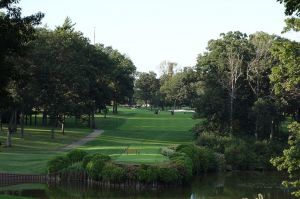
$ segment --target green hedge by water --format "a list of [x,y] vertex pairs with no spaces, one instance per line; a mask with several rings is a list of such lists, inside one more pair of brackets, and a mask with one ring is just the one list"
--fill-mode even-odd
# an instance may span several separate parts
[[170,161],[168,164],[160,165],[124,165],[113,162],[109,156],[101,154],[94,154],[90,155],[81,150],[75,150],[71,151],[64,156],[58,156],[48,162],[48,172],[51,173],[79,173],[86,172],[93,180],[106,182],[110,183],[137,182],[147,185],[162,184],[180,184],[188,182],[196,174],[202,173],[211,170],[217,170],[220,166],[217,164],[220,162],[214,152],[204,147],[200,147],[190,144],[188,145],[180,145],[169,150],[173,150],[169,157]]

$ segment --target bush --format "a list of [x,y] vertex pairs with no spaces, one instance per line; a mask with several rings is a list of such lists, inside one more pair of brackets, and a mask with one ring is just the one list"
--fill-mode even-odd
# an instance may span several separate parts
[[100,180],[101,178],[101,173],[104,166],[106,162],[110,161],[112,159],[109,156],[101,154],[95,154],[90,160],[87,164],[86,166],[86,170],[88,174],[92,179],[96,180]]
[[270,170],[275,168],[270,164],[270,159],[275,157],[282,153],[283,149],[283,145],[280,143],[276,141],[269,141],[266,140],[262,141],[256,141],[254,144],[254,152],[256,156],[257,163],[256,168],[259,169],[268,169]]
[[137,169],[137,178],[139,182],[145,183],[149,184],[150,183],[156,182],[158,180],[159,172],[159,168],[154,166],[150,166],[142,165]]
[[180,179],[180,180],[187,181],[192,177],[193,173],[193,163],[191,159],[191,158],[184,154],[176,153],[174,155],[170,157],[171,163],[171,165],[175,167],[179,173]]
[[215,159],[214,157],[216,164],[216,169],[219,171],[224,171],[226,167],[226,164],[225,155],[220,153],[214,153]]
[[233,169],[244,170],[250,170],[254,169],[257,162],[255,154],[253,150],[250,146],[246,144],[246,142],[238,139],[236,143],[232,144],[225,149],[225,154],[226,162],[231,165]]
[[200,172],[213,171],[217,170],[218,167],[214,152],[206,147],[199,147],[197,153],[197,154],[199,158],[200,166],[198,167]]
[[102,171],[102,179],[105,181],[117,183],[124,181],[125,174],[125,170],[122,168],[112,163],[106,163],[103,168]]
[[70,159],[66,156],[58,156],[54,158],[49,161],[48,160],[47,167],[48,173],[53,173],[58,172],[70,166],[71,164],[71,163]]
[[160,168],[159,173],[159,181],[160,181],[164,183],[171,184],[175,184],[179,182],[180,175],[179,174],[176,168],[172,167],[162,167],[164,168]]
[[209,170],[217,170],[217,167],[215,157],[213,151],[205,147],[199,147],[191,144],[189,145],[181,145],[175,150],[178,152],[184,153],[185,154],[189,157],[190,157],[193,163],[193,171],[194,173],[205,172]]
[[69,172],[83,172],[84,170],[84,169],[81,162],[77,162],[77,163],[72,164],[66,168],[61,171],[68,173]]
[[214,151],[219,153],[223,153],[225,152],[225,148],[235,142],[235,138],[223,135],[220,135],[216,133],[204,132],[198,136],[197,141],[196,140],[197,145],[206,147]]
[[198,148],[191,144],[187,145],[179,145],[176,150],[176,152],[182,153],[188,156],[192,161],[193,173],[198,172],[198,171],[200,167],[200,157],[198,152]]
[[171,148],[167,147],[163,147],[162,149],[161,147],[161,154],[167,157],[168,157],[172,156],[175,152],[175,150]]
[[89,154],[87,155],[83,158],[82,163],[83,168],[85,168],[86,170],[87,165],[92,159],[95,155],[96,154]]
[[67,157],[69,158],[72,163],[81,162],[86,155],[88,154],[87,152],[83,150],[75,149],[76,150],[71,150],[71,151],[67,153]]
[[128,165],[124,167],[125,173],[125,178],[130,181],[134,180],[133,181],[137,180],[137,169],[139,169],[135,166]]

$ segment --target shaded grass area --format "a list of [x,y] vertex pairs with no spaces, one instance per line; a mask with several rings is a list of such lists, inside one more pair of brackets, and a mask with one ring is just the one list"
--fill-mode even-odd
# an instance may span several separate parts
[[5,127],[3,132],[0,135],[0,139],[2,146],[0,149],[0,172],[18,173],[27,174],[41,174],[46,172],[46,164],[49,159],[61,153],[60,150],[63,147],[87,135],[92,130],[85,128],[69,128],[65,130],[65,135],[62,135],[58,129],[56,128],[55,139],[50,138],[51,134],[50,129],[46,128],[27,126],[25,129],[25,137],[21,139],[19,132],[13,135],[12,140],[13,147],[9,148],[3,147],[6,139],[6,133],[7,129]]
[[110,155],[117,162],[133,164],[146,163],[148,164],[153,163],[160,163],[168,161],[168,159],[160,154],[160,149],[167,146],[188,143],[192,143],[192,134],[189,130],[199,121],[192,119],[192,113],[175,113],[175,115],[171,115],[170,112],[161,112],[157,115],[152,111],[141,109],[137,109],[121,108],[118,115],[112,115],[111,113],[105,118],[101,115],[97,115],[97,127],[104,130],[104,133],[98,138],[86,144],[80,148],[95,154],[97,152]]
[[0,199],[30,199],[32,198],[17,196],[12,196],[4,195],[0,195]]

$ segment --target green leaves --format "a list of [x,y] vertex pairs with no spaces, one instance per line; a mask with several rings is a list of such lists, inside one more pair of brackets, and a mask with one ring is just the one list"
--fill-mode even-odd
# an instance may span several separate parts
[[288,142],[289,146],[289,148],[285,149],[282,156],[271,159],[271,163],[279,170],[286,170],[290,175],[290,181],[285,181],[283,184],[286,186],[290,186],[296,188],[298,191],[293,192],[294,195],[299,196],[300,196],[300,183],[299,179],[300,175],[300,158],[299,160],[300,154],[300,124],[296,122],[291,123],[288,127],[290,131],[291,135]]

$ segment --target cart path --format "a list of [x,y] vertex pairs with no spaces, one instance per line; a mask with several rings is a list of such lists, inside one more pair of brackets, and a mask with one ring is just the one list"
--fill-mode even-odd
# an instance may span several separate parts
[[66,146],[61,149],[61,151],[66,151],[74,149],[80,147],[82,145],[86,144],[86,143],[95,139],[99,136],[104,132],[103,130],[99,130],[95,129],[94,131],[87,136],[81,139]]

